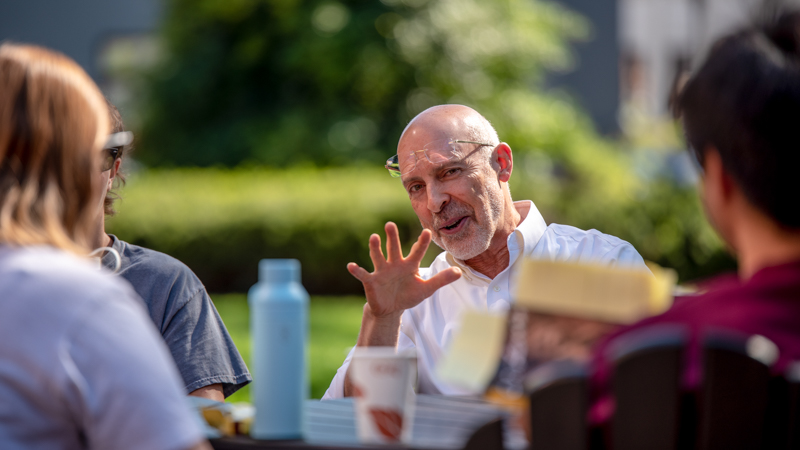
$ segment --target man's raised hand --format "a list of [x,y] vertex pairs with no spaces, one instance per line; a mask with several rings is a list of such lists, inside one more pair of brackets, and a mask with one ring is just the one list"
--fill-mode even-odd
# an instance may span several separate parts
[[419,276],[419,265],[431,241],[431,232],[425,228],[411,249],[407,257],[403,258],[397,226],[389,221],[385,227],[387,239],[385,257],[382,251],[380,235],[372,234],[369,241],[370,256],[375,270],[371,273],[354,263],[349,263],[347,267],[349,272],[363,283],[368,304],[373,316],[377,318],[394,316],[398,317],[406,309],[412,308],[434,293],[438,289],[458,279],[461,275],[461,269],[452,267],[444,270],[427,280]]

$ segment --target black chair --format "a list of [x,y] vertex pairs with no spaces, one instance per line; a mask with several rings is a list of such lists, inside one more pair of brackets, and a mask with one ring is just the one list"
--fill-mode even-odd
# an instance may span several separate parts
[[681,378],[685,368],[683,362],[688,342],[688,332],[683,328],[659,326],[625,334],[610,344],[607,356],[613,364],[612,387],[615,398],[615,411],[609,427],[599,439],[590,434],[587,425],[588,391],[585,365],[565,362],[550,363],[537,368],[525,382],[530,393],[531,449],[684,449],[714,450],[725,449],[800,449],[800,362],[791,365],[785,374],[773,376],[770,369],[778,357],[778,348],[763,336],[747,336],[727,331],[714,330],[702,336],[702,381],[698,392],[687,392],[682,389]]
[[791,449],[800,449],[800,362],[791,363],[786,371],[785,378],[787,382],[789,407],[788,422],[787,443],[786,448]]
[[526,389],[529,393],[531,433],[531,449],[562,450],[584,450],[588,448],[589,437],[586,418],[588,407],[588,393],[587,370],[585,365],[570,361],[557,361],[542,365],[533,371],[526,380]]
[[782,378],[772,378],[769,367],[777,358],[777,347],[762,336],[747,336],[725,331],[712,331],[705,336],[703,342],[703,379],[700,397],[700,411],[697,446],[701,450],[732,449],[786,448],[789,432],[789,384]]
[[463,448],[463,450],[504,450],[503,431],[503,419],[496,419],[481,426],[472,434]]
[[683,406],[680,385],[684,349],[688,340],[688,332],[684,327],[670,326],[656,326],[625,334],[610,344],[608,357],[613,364],[612,388],[615,401],[615,411],[611,425],[611,445],[613,449],[627,450],[632,449],[671,450],[682,446],[682,441],[691,440],[684,435],[690,432],[690,426],[681,426],[682,420],[692,413],[686,410],[689,404]]

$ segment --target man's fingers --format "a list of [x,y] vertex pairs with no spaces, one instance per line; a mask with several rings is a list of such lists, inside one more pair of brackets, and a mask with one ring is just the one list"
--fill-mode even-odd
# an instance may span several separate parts
[[380,236],[376,234],[371,234],[369,241],[369,253],[375,269],[376,271],[385,264],[386,260],[383,254],[381,247],[381,241]]
[[356,264],[351,262],[347,266],[347,270],[356,278],[363,283],[366,282],[367,278],[370,274],[370,273]]
[[387,261],[391,262],[400,261],[402,260],[402,251],[397,226],[392,222],[387,222],[385,226],[386,235]]
[[431,240],[431,231],[425,228],[420,235],[418,239],[414,244],[409,252],[408,259],[414,262],[418,265],[421,261],[425,254],[427,250]]
[[461,277],[462,273],[461,269],[456,267],[452,267],[440,272],[431,278],[425,281],[425,285],[429,293],[425,295],[426,298],[433,294],[437,290],[442,287],[455,281]]

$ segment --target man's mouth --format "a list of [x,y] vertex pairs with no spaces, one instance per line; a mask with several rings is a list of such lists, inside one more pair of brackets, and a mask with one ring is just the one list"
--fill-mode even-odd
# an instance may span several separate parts
[[451,220],[444,226],[440,227],[440,231],[446,234],[450,234],[457,231],[461,229],[466,222],[469,216],[464,216],[459,218]]

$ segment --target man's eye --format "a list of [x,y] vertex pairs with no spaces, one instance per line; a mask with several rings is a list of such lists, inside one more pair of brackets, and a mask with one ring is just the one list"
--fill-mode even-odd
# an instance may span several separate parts
[[452,168],[447,170],[446,170],[443,175],[446,176],[450,176],[458,174],[460,171],[460,169],[458,168]]
[[420,184],[416,184],[409,186],[407,190],[411,194],[418,192],[422,189],[422,185]]

